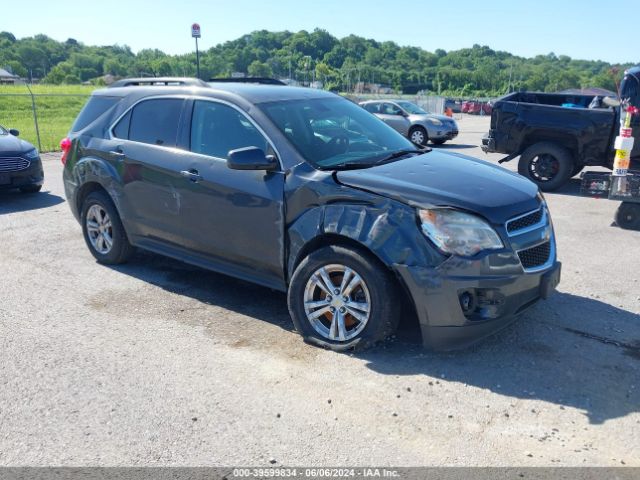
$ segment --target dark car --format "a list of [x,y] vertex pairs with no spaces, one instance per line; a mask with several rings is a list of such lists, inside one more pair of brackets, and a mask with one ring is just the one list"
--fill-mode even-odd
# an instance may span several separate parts
[[19,132],[14,129],[8,130],[0,124],[0,189],[13,189],[17,188],[24,193],[35,193],[41,190],[44,179],[44,175],[41,160],[37,149],[30,143],[18,138]]
[[63,144],[64,182],[69,207],[80,222],[88,249],[101,264],[121,264],[138,247],[288,293],[288,306],[296,328],[307,341],[336,350],[367,347],[394,333],[403,303],[416,311],[425,345],[442,349],[468,344],[507,325],[517,315],[553,291],[560,278],[553,229],[545,201],[531,181],[478,159],[415,148],[406,138],[355,104],[329,92],[283,86],[223,83],[212,85],[184,78],[182,86],[118,86],[94,92]]

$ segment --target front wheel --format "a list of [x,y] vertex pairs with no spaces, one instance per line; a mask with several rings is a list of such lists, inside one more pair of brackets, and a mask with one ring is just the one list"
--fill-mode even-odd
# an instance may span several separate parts
[[336,351],[361,350],[369,347],[391,335],[398,326],[400,303],[396,283],[387,270],[372,256],[358,250],[337,246],[328,246],[312,253],[300,263],[293,274],[288,293],[288,305],[295,327],[307,342]]
[[429,140],[427,131],[421,126],[411,127],[411,129],[409,132],[409,140],[413,143],[420,146],[426,146]]
[[570,152],[566,149],[552,142],[539,142],[527,148],[520,158],[518,166],[518,173],[528,178],[532,181],[537,184],[540,189],[544,191],[552,191],[558,189],[568,181],[571,177],[574,170],[574,161]]

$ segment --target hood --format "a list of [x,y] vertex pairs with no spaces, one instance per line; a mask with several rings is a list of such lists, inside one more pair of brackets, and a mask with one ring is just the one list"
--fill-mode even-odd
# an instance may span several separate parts
[[365,169],[336,171],[337,180],[344,185],[366,190],[414,206],[449,206],[463,209],[479,214],[495,224],[501,224],[512,217],[536,209],[539,205],[537,186],[526,178],[484,161],[458,154],[435,151],[387,164]]
[[443,122],[454,121],[454,119],[450,117],[444,115],[436,114],[421,114],[417,115],[411,115],[411,117],[413,117],[417,120],[421,120],[423,121],[429,118],[434,118],[443,121]]
[[10,134],[8,135],[0,135],[0,156],[5,156],[8,154],[16,154],[23,153],[27,151],[31,150],[35,147],[32,144]]

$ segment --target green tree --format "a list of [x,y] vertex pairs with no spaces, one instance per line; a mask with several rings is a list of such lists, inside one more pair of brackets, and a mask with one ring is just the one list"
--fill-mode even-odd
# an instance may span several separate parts
[[255,60],[249,65],[248,70],[248,74],[253,77],[269,77],[274,76],[270,66],[268,64]]

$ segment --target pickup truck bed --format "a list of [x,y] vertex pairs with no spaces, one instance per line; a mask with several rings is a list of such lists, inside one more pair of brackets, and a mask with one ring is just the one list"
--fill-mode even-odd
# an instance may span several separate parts
[[[506,161],[522,155],[518,172],[527,176],[544,190],[552,190],[560,186],[587,165],[611,167],[613,162],[613,142],[618,130],[619,110],[610,107],[588,108],[595,96],[528,92],[517,92],[502,97],[494,104],[489,132],[483,139],[482,150],[507,154]],[[535,170],[537,161],[538,169],[544,169],[543,174],[538,175]],[[640,155],[635,148],[631,157]]]

